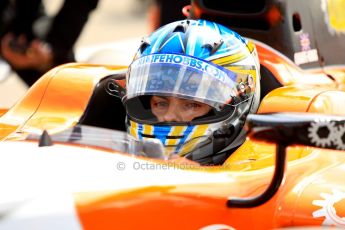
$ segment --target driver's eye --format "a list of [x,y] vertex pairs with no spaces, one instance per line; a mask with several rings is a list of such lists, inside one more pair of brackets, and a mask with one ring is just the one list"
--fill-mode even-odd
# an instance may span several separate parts
[[184,105],[185,109],[187,109],[194,110],[199,108],[202,106],[197,103],[187,103]]
[[154,106],[159,109],[163,109],[167,107],[168,105],[169,104],[165,101],[158,101],[154,103]]

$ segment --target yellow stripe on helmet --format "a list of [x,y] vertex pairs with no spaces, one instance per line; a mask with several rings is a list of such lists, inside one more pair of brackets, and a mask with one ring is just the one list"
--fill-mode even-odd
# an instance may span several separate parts
[[194,149],[196,145],[200,142],[200,139],[198,137],[204,136],[209,126],[208,124],[203,124],[205,125],[200,125],[196,126],[196,127],[192,134],[187,140],[187,141],[181,149],[180,148],[179,155],[181,155],[182,156]]
[[[184,131],[186,130],[186,126],[174,126],[171,131],[170,130],[169,136],[182,136]],[[166,145],[171,146],[173,146],[177,145],[180,140],[180,138],[178,139],[166,139]]]
[[244,59],[248,56],[248,51],[246,50],[244,51],[239,51],[239,52],[229,56],[223,57],[213,60],[211,61],[215,64],[222,66],[228,64],[234,63],[240,61]]
[[130,135],[137,139],[139,139],[138,136],[138,132],[137,134],[138,130],[138,124],[132,121],[130,121],[130,127],[129,131]]
[[148,135],[153,135],[153,131],[154,129],[152,125],[147,125],[143,124],[142,127],[143,125],[143,132],[141,133]]
[[253,52],[255,48],[255,44],[251,41],[248,41],[247,46],[251,54]]

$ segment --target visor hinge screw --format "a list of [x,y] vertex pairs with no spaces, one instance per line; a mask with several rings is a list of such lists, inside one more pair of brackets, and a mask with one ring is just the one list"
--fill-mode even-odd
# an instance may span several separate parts
[[142,37],[141,43],[139,49],[141,53],[149,46],[151,45],[149,40],[147,39],[149,38],[144,37],[143,39]]

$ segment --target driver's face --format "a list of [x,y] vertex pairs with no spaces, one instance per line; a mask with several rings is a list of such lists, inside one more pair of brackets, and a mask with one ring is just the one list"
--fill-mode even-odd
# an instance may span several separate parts
[[195,118],[205,115],[211,110],[211,107],[205,104],[198,102],[190,100],[173,97],[152,96],[150,100],[150,104],[151,106],[152,112],[157,118],[159,122],[186,122],[191,121]]

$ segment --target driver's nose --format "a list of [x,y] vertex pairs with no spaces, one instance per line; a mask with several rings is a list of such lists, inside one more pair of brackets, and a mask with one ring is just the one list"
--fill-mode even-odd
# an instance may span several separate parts
[[164,115],[163,118],[165,122],[177,122],[181,121],[179,114],[178,116],[178,111],[177,111],[175,106],[169,106],[168,110],[167,111]]

